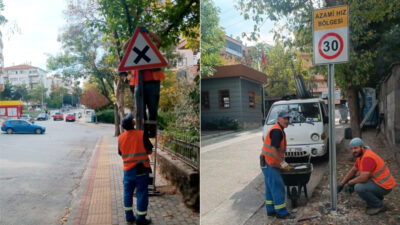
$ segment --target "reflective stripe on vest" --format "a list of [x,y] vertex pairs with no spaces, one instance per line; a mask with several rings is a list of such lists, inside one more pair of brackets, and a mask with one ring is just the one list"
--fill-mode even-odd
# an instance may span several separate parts
[[[161,69],[147,69],[143,71],[143,80],[144,82],[153,81],[162,81],[165,79],[165,75]],[[134,86],[137,85],[138,81],[138,71],[136,70],[131,72],[131,76],[129,84],[130,86]]]
[[143,141],[143,130],[128,130],[121,134],[118,140],[119,146],[121,153],[123,161],[123,166],[125,171],[129,170],[135,167],[138,163],[142,163],[146,168],[150,168],[150,161],[146,152]]
[[[278,150],[277,148],[278,152],[284,153],[286,151],[284,149],[278,148]],[[264,142],[264,146],[267,148],[270,148],[273,147],[268,144]]]
[[266,163],[271,166],[274,167],[280,168],[281,167],[279,161],[279,159],[275,158],[273,154],[272,153],[272,148],[271,143],[270,134],[272,130],[277,129],[281,131],[283,137],[281,141],[280,146],[281,147],[277,148],[278,153],[281,158],[284,158],[284,155],[286,147],[286,138],[285,134],[282,129],[278,123],[276,123],[271,127],[266,136],[264,140],[263,145],[261,152],[262,155],[264,155]]
[[369,158],[373,159],[376,164],[376,166],[375,170],[371,172],[371,176],[370,178],[378,185],[385,189],[392,189],[395,185],[396,183],[388,167],[384,162],[381,157],[380,157],[370,149],[366,149],[362,157],[357,159],[357,163],[359,172],[360,175],[363,172],[362,165],[365,158]]
[[265,201],[266,205],[273,205],[274,204],[272,200],[267,200]]

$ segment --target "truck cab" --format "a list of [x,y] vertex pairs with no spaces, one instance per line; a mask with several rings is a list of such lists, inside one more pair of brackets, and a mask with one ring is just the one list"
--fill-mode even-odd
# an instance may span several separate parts
[[291,116],[288,127],[284,130],[286,134],[287,144],[287,149],[285,155],[286,158],[310,157],[321,157],[328,153],[328,120],[327,107],[322,99],[312,98],[314,99],[299,99],[279,101],[273,104],[266,118],[263,130],[263,141],[269,129],[277,122],[277,116],[280,111],[285,110],[289,112]]

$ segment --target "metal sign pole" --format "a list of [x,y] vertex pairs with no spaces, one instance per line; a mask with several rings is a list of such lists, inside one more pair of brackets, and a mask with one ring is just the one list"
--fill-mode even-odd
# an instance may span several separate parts
[[334,74],[334,64],[328,64],[328,94],[329,116],[329,156],[330,178],[330,190],[331,210],[337,210],[337,192],[336,188],[337,184],[336,179],[336,157],[335,134],[335,98],[334,93],[335,89]]
[[140,95],[135,99],[139,101],[136,103],[137,107],[136,109],[137,113],[136,124],[137,122],[137,129],[142,130],[144,130],[144,101],[143,80],[144,71],[143,70],[139,70],[138,73],[138,84],[137,86],[138,90],[137,94]]

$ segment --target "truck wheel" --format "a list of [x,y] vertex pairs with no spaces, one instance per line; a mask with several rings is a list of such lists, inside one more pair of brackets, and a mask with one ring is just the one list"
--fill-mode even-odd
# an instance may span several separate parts
[[42,133],[41,129],[35,129],[35,133],[37,134],[41,134]]
[[9,128],[6,130],[7,134],[12,134],[14,132],[12,128]]

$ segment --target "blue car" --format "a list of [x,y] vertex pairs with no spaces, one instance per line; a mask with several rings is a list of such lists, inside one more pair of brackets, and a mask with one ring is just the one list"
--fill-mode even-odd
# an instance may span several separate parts
[[9,134],[16,133],[30,133],[41,134],[45,133],[45,128],[41,126],[37,125],[35,125],[25,120],[13,119],[12,120],[8,120],[2,124],[1,129],[3,131]]

